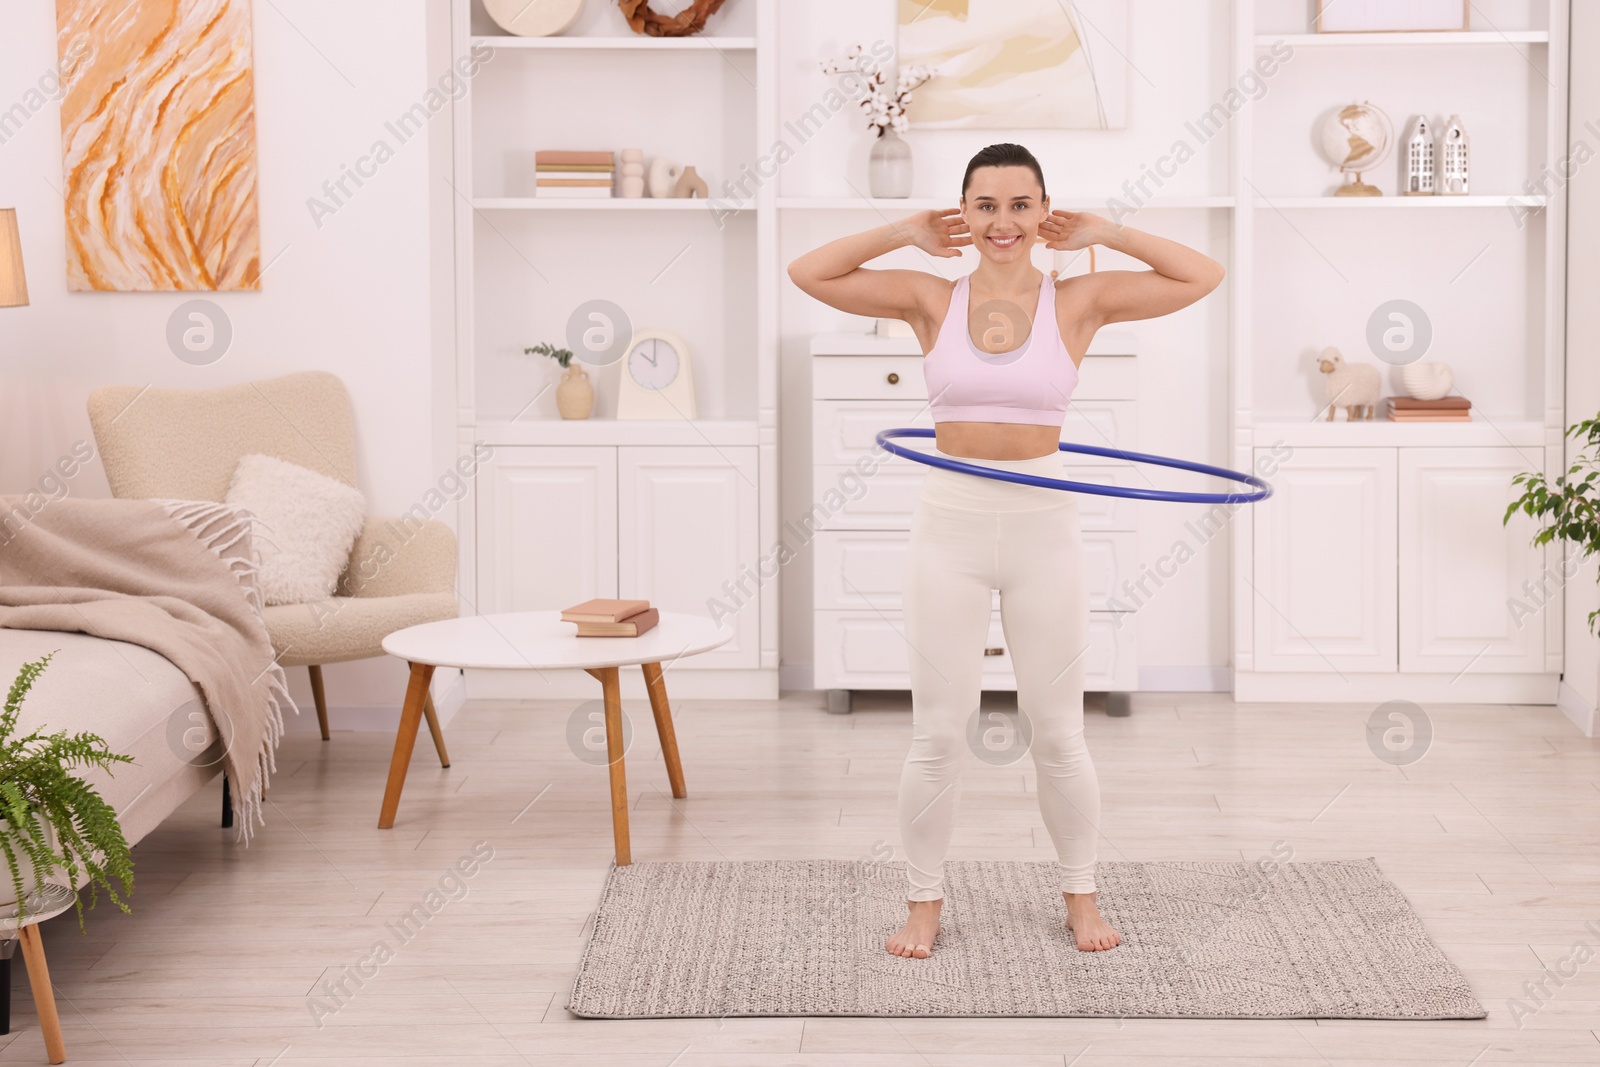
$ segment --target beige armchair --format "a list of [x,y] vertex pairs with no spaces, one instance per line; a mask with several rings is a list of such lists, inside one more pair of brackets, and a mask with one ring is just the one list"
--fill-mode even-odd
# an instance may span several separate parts
[[[111,490],[116,497],[223,500],[240,457],[252,453],[267,454],[355,485],[355,444],[352,407],[344,384],[329,372],[313,371],[211,390],[111,387],[93,391],[88,400],[89,416]],[[367,518],[333,597],[316,603],[268,606],[264,617],[280,664],[308,667],[322,738],[330,737],[321,665],[384,655],[380,644],[387,634],[407,626],[457,616],[455,536],[447,526],[431,519],[421,505],[400,518]],[[442,765],[450,763],[431,697],[423,707]]]

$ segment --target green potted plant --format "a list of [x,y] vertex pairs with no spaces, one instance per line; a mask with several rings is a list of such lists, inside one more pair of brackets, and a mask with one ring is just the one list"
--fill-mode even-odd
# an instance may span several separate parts
[[[132,763],[132,757],[111,752],[103,739],[85,731],[71,736],[64,730],[48,734],[37,729],[23,736],[14,736],[22,701],[52,657],[54,652],[23,666],[9,690],[0,717],[0,847],[11,869],[9,890],[0,885],[0,905],[16,903],[18,927],[24,924],[29,895],[55,872],[64,872],[69,888],[76,889],[80,875],[87,874],[93,908],[102,887],[124,913],[130,910],[110,881],[117,878],[126,894],[133,892],[132,856],[115,811],[93,786],[69,772],[76,768],[94,766],[110,771],[112,763]],[[81,930],[83,925],[83,902],[75,900]]]
[[589,417],[593,409],[594,397],[593,388],[586,371],[581,365],[572,365],[573,352],[565,348],[556,348],[548,343],[543,342],[523,349],[524,354],[544,355],[556,360],[564,372],[557,388],[557,408],[564,419],[581,419]]
[[[1600,472],[1595,457],[1580,451],[1571,467],[1551,483],[1540,473],[1525,472],[1513,477],[1513,483],[1525,486],[1522,496],[1509,505],[1503,518],[1503,526],[1518,509],[1545,522],[1531,540],[1534,545],[1543,545],[1556,538],[1574,544],[1581,550],[1574,563],[1600,550],[1600,486],[1595,485]],[[1569,427],[1564,435],[1586,439],[1584,449],[1600,446],[1600,415]],[[1594,633],[1600,610],[1588,614],[1589,629]],[[1569,577],[1563,564],[1562,579]]]

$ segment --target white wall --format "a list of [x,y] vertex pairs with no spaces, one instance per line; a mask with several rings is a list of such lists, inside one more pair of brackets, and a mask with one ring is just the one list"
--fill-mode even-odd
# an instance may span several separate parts
[[[1600,288],[1600,249],[1592,238],[1600,231],[1600,108],[1600,69],[1588,59],[1600,49],[1600,4],[1585,2],[1572,3],[1569,126],[1574,159],[1580,141],[1587,145],[1588,164],[1579,168],[1568,184],[1569,207],[1566,425],[1574,424],[1600,413],[1600,307],[1592,298]],[[1600,591],[1596,585],[1598,559],[1592,556],[1565,585],[1563,708],[1592,736],[1600,732],[1600,720],[1595,710],[1600,703],[1600,641],[1589,628],[1587,616],[1600,607]],[[1578,448],[1569,437],[1565,463],[1569,466]]]
[[[420,135],[401,146],[383,125],[419,101],[444,68],[428,55],[422,0],[399,4],[377,0],[277,0],[253,4],[261,259],[266,265],[259,293],[68,293],[65,279],[59,107],[49,100],[0,146],[0,205],[18,208],[32,306],[0,310],[0,493],[27,490],[78,439],[92,440],[84,409],[87,392],[105,383],[207,388],[317,367],[338,374],[352,393],[356,417],[360,484],[374,513],[396,514],[413,505],[449,462],[437,442],[430,313],[429,143]],[[0,39],[0,109],[11,108],[56,67],[55,6],[50,0],[16,0],[7,4]],[[167,317],[180,302],[202,294],[221,306],[233,323],[233,347],[216,364],[200,367],[178,361],[164,342]],[[334,704],[399,704],[405,677],[398,664],[378,660],[327,668],[329,699]],[[316,224],[306,205],[326,181],[370,151],[380,137],[395,145],[395,154],[336,213]],[[73,481],[72,494],[109,495],[97,463]],[[309,719],[309,691],[303,669],[289,674]]]

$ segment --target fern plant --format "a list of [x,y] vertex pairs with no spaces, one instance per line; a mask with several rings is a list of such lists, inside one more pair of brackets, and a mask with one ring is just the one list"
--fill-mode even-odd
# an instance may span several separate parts
[[[46,735],[41,729],[15,738],[17,721],[23,699],[55,653],[51,653],[36,661],[24,664],[8,692],[0,718],[0,840],[17,897],[17,925],[24,925],[28,901],[22,864],[25,859],[36,882],[43,883],[53,871],[64,870],[74,891],[80,874],[87,874],[93,908],[102,888],[124,913],[130,910],[110,879],[116,878],[126,895],[133,891],[133,867],[130,849],[114,810],[93,786],[70,773],[74,768],[95,766],[109,771],[114,763],[132,763],[132,757],[111,752],[102,737],[84,731],[70,736],[64,730]],[[83,930],[83,905],[75,895],[76,914]]]
[[[1595,484],[1600,471],[1595,458],[1580,451],[1573,465],[1551,483],[1539,472],[1523,472],[1513,477],[1513,484],[1524,484],[1523,495],[1508,506],[1502,521],[1504,526],[1518,510],[1546,521],[1532,539],[1532,545],[1544,545],[1557,537],[1581,549],[1579,560],[1600,551],[1600,487]],[[1586,438],[1585,449],[1600,445],[1600,415],[1569,427],[1564,436]],[[1587,616],[1590,631],[1594,633],[1600,614],[1598,609]]]

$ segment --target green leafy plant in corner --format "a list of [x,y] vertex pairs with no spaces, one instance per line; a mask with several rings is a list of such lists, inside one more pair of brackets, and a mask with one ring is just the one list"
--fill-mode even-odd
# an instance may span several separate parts
[[[102,888],[124,913],[130,910],[110,881],[114,877],[130,895],[133,887],[133,864],[129,847],[114,810],[93,786],[69,772],[76,768],[94,766],[110,771],[112,763],[132,763],[132,757],[111,752],[105,741],[96,734],[34,731],[18,738],[14,736],[22,701],[55,653],[51,653],[36,661],[24,664],[8,692],[0,719],[0,834],[0,851],[5,854],[18,903],[17,925],[25,920],[27,899],[22,862],[26,861],[36,881],[43,884],[55,870],[65,872],[74,891],[82,874],[87,874],[93,908]],[[81,931],[83,927],[83,905],[80,898],[75,901]]]
[[573,352],[565,348],[558,349],[547,343],[542,343],[523,349],[524,354],[536,354],[548,356],[557,360],[561,368],[567,369],[573,356]]
[[[1545,545],[1556,537],[1579,547],[1581,560],[1600,550],[1600,487],[1595,484],[1600,471],[1595,457],[1580,451],[1570,468],[1551,483],[1539,472],[1523,472],[1513,478],[1513,484],[1524,484],[1523,495],[1508,506],[1502,521],[1504,526],[1519,509],[1545,522],[1531,540],[1533,545]],[[1585,449],[1600,445],[1600,415],[1569,427],[1564,436],[1586,438]],[[1594,633],[1600,610],[1595,610],[1587,616],[1589,627]]]

